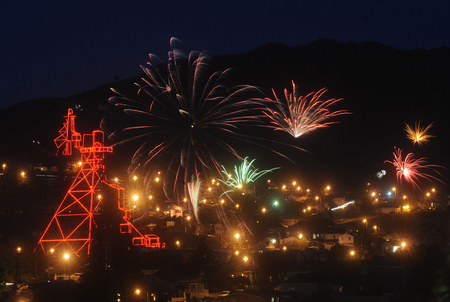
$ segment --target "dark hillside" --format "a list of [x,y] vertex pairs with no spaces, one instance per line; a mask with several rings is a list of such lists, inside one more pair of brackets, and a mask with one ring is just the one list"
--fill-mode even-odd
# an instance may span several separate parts
[[[294,47],[270,43],[245,54],[216,56],[217,69],[235,68],[246,83],[262,87],[271,98],[273,88],[280,97],[284,88],[292,89],[292,79],[298,84],[303,95],[324,87],[328,87],[327,98],[343,98],[337,109],[348,109],[353,115],[339,117],[340,123],[326,129],[319,130],[305,137],[291,142],[311,152],[289,154],[302,170],[322,177],[326,174],[335,181],[358,184],[382,169],[392,169],[383,162],[391,157],[394,145],[428,158],[430,162],[444,166],[449,166],[448,154],[450,133],[449,116],[450,48],[403,51],[374,42],[356,43],[341,43],[333,40],[320,39],[310,44]],[[140,80],[136,78],[106,84],[92,90],[68,97],[56,99],[35,99],[17,104],[0,113],[0,158],[13,157],[27,157],[25,151],[34,150],[33,156],[40,160],[39,154],[50,154],[54,151],[53,140],[62,124],[62,118],[68,107],[76,108],[79,130],[87,132],[98,127],[101,119],[112,108],[106,100],[112,95],[109,86],[121,91],[133,91],[133,82]],[[406,123],[412,124],[420,119],[424,125],[435,121],[432,130],[433,138],[430,145],[419,148],[406,141],[404,129]],[[38,147],[32,140],[41,142]],[[136,74],[140,73],[137,65]],[[287,163],[281,159],[280,164]],[[279,164],[277,160],[271,163]]]

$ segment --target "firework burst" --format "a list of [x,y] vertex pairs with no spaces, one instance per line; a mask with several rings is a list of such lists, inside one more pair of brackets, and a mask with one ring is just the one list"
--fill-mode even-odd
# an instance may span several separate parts
[[395,148],[393,155],[395,159],[392,161],[386,160],[385,162],[392,164],[396,169],[397,173],[396,174],[398,183],[402,183],[403,179],[418,189],[419,187],[417,183],[420,179],[435,180],[441,181],[438,178],[430,174],[422,172],[424,170],[428,170],[434,173],[441,174],[433,168],[441,168],[441,166],[436,165],[428,164],[425,157],[415,159],[413,153],[408,153],[404,158],[402,155],[402,151],[400,148]]
[[284,100],[278,98],[274,90],[275,101],[271,100],[275,103],[278,110],[269,109],[266,115],[271,119],[271,124],[275,126],[275,130],[279,130],[284,131],[296,138],[314,130],[327,127],[335,122],[329,120],[340,115],[349,114],[346,110],[331,111],[330,107],[343,99],[335,99],[321,100],[327,89],[323,88],[316,92],[312,92],[305,96],[298,96],[297,87],[292,81],[293,91],[291,94],[286,88],[284,91]]
[[253,167],[253,163],[255,159],[248,161],[246,156],[241,165],[234,167],[234,177],[227,171],[225,167],[222,166],[222,172],[226,179],[226,181],[219,179],[219,181],[225,184],[229,189],[228,191],[224,192],[224,194],[231,192],[237,189],[240,189],[251,183],[255,183],[260,177],[277,169],[280,169],[277,167],[266,170],[259,170]]
[[418,123],[416,120],[414,128],[410,125],[406,124],[405,129],[407,133],[407,138],[413,142],[413,144],[418,144],[419,146],[423,144],[427,144],[428,143],[430,138],[435,136],[429,135],[429,131],[434,123],[429,124],[427,127],[421,127],[420,124],[420,120]]
[[228,85],[230,70],[220,71],[213,71],[209,62],[210,58],[202,53],[193,51],[187,56],[173,46],[176,41],[172,38],[166,69],[158,58],[150,54],[150,62],[141,67],[145,74],[141,84],[136,84],[138,88],[136,95],[130,97],[113,90],[117,95],[108,100],[128,115],[115,119],[110,116],[102,121],[102,128],[107,130],[111,123],[123,123],[114,127],[119,129],[110,135],[110,139],[118,144],[135,150],[129,169],[130,174],[140,169],[146,173],[145,184],[149,187],[151,177],[158,170],[165,171],[163,185],[165,194],[169,196],[181,190],[187,192],[187,184],[192,176],[200,174],[204,177],[209,177],[213,170],[215,175],[220,174],[219,155],[228,154],[239,157],[233,146],[241,141],[251,140],[249,136],[245,135],[245,130],[260,126],[259,120],[264,117],[265,100],[261,92],[256,87],[245,85]]

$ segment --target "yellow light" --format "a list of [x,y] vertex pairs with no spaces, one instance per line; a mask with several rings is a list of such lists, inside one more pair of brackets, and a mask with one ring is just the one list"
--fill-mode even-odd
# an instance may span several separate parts
[[155,182],[159,182],[160,178],[158,177],[156,177],[155,180]]
[[225,200],[224,202],[224,199],[222,199],[220,200],[221,204],[224,204]]
[[[159,206],[158,208],[157,206],[156,211],[159,212],[160,210]],[[188,215],[188,217],[189,217],[189,216]]]
[[237,210],[239,208],[239,204],[237,204],[235,206]]
[[376,192],[372,192],[371,195],[373,198],[376,194]]
[[404,247],[405,249],[406,243],[406,242],[402,242],[401,244],[403,249]]
[[25,172],[23,171],[19,174],[23,177],[25,176]]
[[70,256],[68,253],[67,253],[65,253],[63,257],[65,261],[66,259],[66,261],[69,260]]
[[180,241],[176,241],[176,245],[179,246],[180,245]]
[[140,289],[136,289],[135,291],[136,295],[140,295],[140,291],[141,293]]
[[351,256],[354,256],[355,255],[355,251],[352,250],[350,253]]
[[297,191],[300,191],[301,189],[301,187],[299,185],[297,188]]
[[234,237],[237,239],[239,239],[240,235],[239,233],[236,233]]
[[48,251],[52,254],[55,252],[54,248],[52,248]]
[[133,196],[133,200],[136,201],[139,199],[138,195],[136,194],[134,195]]
[[82,162],[80,160],[78,163],[79,168],[80,167],[82,166]]
[[191,217],[189,216],[187,216],[187,220],[190,221]]
[[315,199],[316,201],[319,200],[319,196],[315,196]]
[[264,213],[266,212],[266,208],[262,208],[261,212],[262,210],[262,213]]
[[285,190],[286,189],[286,185],[283,185],[282,188],[282,190]]
[[21,251],[21,247],[18,247],[17,250],[18,253],[22,252]]
[[373,227],[376,231],[377,227],[375,224]]
[[293,181],[292,185],[295,186],[296,186],[296,181]]
[[283,246],[283,251],[286,251],[287,249],[287,247],[285,246]]
[[332,188],[328,185],[327,187],[326,187],[327,192],[328,191]]
[[2,164],[2,168],[5,169],[6,168],[6,164],[4,164],[6,163]]
[[118,183],[116,182],[118,182],[118,178],[116,178],[118,177],[114,178],[114,182]]
[[153,197],[154,196],[150,195],[147,197],[151,200]]
[[310,191],[309,187],[306,191],[307,191],[308,194]]
[[211,192],[212,188],[210,187],[209,186],[208,191]]
[[270,185],[271,181],[269,178],[267,181]]
[[240,188],[238,189],[242,188],[242,184],[238,184],[237,187],[238,188]]
[[301,239],[303,238],[303,234],[299,234],[298,238],[299,236],[299,239]]
[[237,249],[235,252],[236,257],[237,256],[239,255],[239,251]]
[[309,205],[307,209],[309,210],[307,211],[311,211],[311,207]]
[[363,219],[363,223],[366,223],[368,221],[365,219]]
[[244,262],[247,262],[248,261],[248,257],[246,256],[243,258]]
[[102,199],[102,195],[100,194],[96,197],[100,200]]
[[136,175],[134,175],[133,178],[134,182],[135,181],[138,179]]

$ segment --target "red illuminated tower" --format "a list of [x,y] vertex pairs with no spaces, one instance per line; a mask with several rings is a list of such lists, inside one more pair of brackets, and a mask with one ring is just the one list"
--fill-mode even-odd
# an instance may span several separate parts
[[125,207],[124,189],[117,185],[108,183],[105,174],[105,155],[113,151],[112,147],[104,146],[104,132],[97,130],[89,134],[84,134],[82,139],[75,129],[75,116],[72,109],[69,108],[63,128],[59,131],[60,135],[54,140],[59,151],[63,147],[62,155],[72,155],[72,148],[79,149],[81,156],[81,167],[71,186],[43,234],[38,243],[45,252],[61,248],[69,248],[78,256],[89,255],[93,241],[93,232],[97,227],[96,218],[102,213],[102,200],[101,187],[109,188],[118,194],[113,198],[117,198],[117,209],[123,212],[122,222],[120,228],[120,233],[130,233],[134,235],[133,240],[134,245],[156,248],[162,247],[157,236],[153,235],[142,235],[130,221],[131,217],[130,210]]

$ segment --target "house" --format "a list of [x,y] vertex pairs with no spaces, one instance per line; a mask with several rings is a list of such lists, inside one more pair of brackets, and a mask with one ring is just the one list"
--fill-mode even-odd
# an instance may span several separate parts
[[165,215],[166,215],[172,218],[173,217],[182,217],[183,215],[183,208],[174,203],[169,203],[171,204],[166,204],[162,209]]
[[325,233],[323,242],[324,246],[325,249],[329,250],[335,245],[339,243],[339,238],[341,235],[341,233]]
[[345,233],[340,235],[339,238],[339,245],[344,246],[352,247],[356,245],[356,243],[358,236],[352,233],[347,232]]
[[303,250],[309,246],[309,241],[306,237],[302,236],[296,237],[292,236],[291,236],[281,239],[280,244],[282,248],[286,247],[287,249],[292,250]]
[[222,223],[217,223],[215,224],[214,225],[214,233],[215,235],[219,235],[224,234],[226,230]]
[[210,296],[209,291],[206,287],[206,283],[204,279],[204,274],[199,269],[188,264],[179,265],[176,269],[171,269],[159,270],[152,275],[146,277],[148,284],[152,284],[153,286],[157,286],[167,291],[172,297],[172,302],[185,301],[189,301],[192,299],[202,299]]

